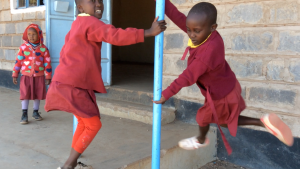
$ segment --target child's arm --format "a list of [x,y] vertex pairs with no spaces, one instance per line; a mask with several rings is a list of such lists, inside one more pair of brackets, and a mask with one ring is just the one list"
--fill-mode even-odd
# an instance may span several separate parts
[[122,29],[120,28],[116,28],[112,25],[108,24],[104,24],[103,22],[99,23],[95,29],[91,28],[90,32],[87,33],[88,40],[98,42],[102,42],[102,41],[118,46],[124,46],[139,43],[144,41],[144,37],[148,37],[155,36],[162,32],[166,30],[166,24],[164,20],[158,21],[157,22],[158,17],[157,17],[152,24],[151,28],[146,30],[133,28]]
[[50,54],[48,48],[46,48],[46,50],[44,54],[44,70],[46,82],[47,85],[49,85],[51,81],[52,75],[52,70],[51,61]]
[[169,87],[162,92],[162,97],[160,101],[152,101],[157,104],[162,104],[171,97],[176,94],[184,87],[190,86],[196,83],[200,76],[205,73],[208,69],[208,67],[199,59],[195,59],[179,77],[173,81]]
[[171,0],[165,0],[165,12],[166,14],[170,19],[173,22],[181,29],[185,32],[187,32],[186,23],[186,16],[182,13],[179,11],[178,10],[170,1]]
[[23,52],[22,53],[22,49],[20,46],[19,50],[18,55],[17,54],[15,65],[13,69],[13,73],[12,75],[13,79],[13,83],[16,84],[17,84],[17,79],[20,71],[22,67],[22,63],[21,63],[24,58],[25,58]]

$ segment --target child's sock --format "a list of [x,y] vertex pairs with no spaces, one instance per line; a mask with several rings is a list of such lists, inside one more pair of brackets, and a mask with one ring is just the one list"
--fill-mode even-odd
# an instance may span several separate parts
[[35,101],[34,99],[33,106],[33,110],[39,110],[40,100],[36,99]]
[[28,109],[29,101],[30,100],[22,100],[21,104],[22,102],[22,110],[27,110]]

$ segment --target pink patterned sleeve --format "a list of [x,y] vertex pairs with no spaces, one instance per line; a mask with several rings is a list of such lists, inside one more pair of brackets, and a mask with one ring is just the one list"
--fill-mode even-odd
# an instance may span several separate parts
[[52,71],[51,60],[49,51],[46,47],[46,50],[44,56],[44,66],[45,70],[44,68],[45,74],[45,78],[47,79],[51,79],[52,77]]
[[12,77],[13,77],[17,78],[21,69],[23,60],[24,60],[25,56],[24,56],[22,48],[20,46],[19,51],[17,55],[15,65],[13,69],[13,72]]

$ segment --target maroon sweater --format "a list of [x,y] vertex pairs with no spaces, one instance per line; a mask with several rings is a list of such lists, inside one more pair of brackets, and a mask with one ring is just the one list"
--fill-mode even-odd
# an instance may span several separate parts
[[[162,92],[162,94],[167,100],[171,97],[176,94],[184,87],[190,86],[196,83],[205,97],[207,97],[206,93],[208,89],[212,100],[218,100],[223,98],[233,90],[235,86],[236,80],[235,74],[233,72],[225,59],[225,53],[224,44],[222,38],[218,32],[214,31],[204,44],[196,48],[190,48],[189,51],[190,55],[188,59],[188,64],[187,68],[183,72],[169,87]],[[166,15],[180,28],[186,33],[186,16],[177,10],[177,8],[168,0],[166,0]]]

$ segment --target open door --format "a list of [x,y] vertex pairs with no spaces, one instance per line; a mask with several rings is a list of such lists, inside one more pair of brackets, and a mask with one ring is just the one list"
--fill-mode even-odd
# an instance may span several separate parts
[[[55,73],[55,69],[59,63],[60,52],[65,41],[65,37],[71,28],[72,23],[74,20],[76,12],[76,8],[74,0],[46,0],[46,44],[49,49],[51,56],[52,66],[53,70],[53,74]],[[102,77],[105,87],[111,85],[111,45],[103,42],[102,46],[101,57]],[[104,0],[105,8],[102,19],[101,20],[107,24],[111,24],[111,0]]]
[[[105,86],[109,86],[111,85],[112,67],[112,45],[107,43],[102,42],[101,58],[102,78]],[[107,24],[112,24],[112,0],[104,0],[104,12],[101,21],[102,21]]]
[[[51,0],[46,0],[46,44],[49,50],[51,57],[51,62],[53,71],[52,71],[54,75],[55,70],[59,63],[60,52],[65,41],[65,37],[71,28],[71,25],[74,19],[74,0],[65,0],[61,1]],[[62,7],[60,6],[65,5]]]

